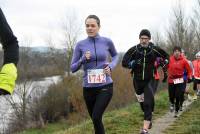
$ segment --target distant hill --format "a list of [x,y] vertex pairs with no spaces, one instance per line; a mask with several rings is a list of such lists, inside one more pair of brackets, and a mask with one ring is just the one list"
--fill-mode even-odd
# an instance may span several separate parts
[[[21,52],[23,49],[30,50],[32,52],[36,52],[45,53],[52,50],[52,48],[48,47],[42,47],[44,46],[38,47],[27,47],[21,46],[20,49]],[[65,51],[63,47],[63,49],[54,48],[53,50],[60,52],[64,52]]]

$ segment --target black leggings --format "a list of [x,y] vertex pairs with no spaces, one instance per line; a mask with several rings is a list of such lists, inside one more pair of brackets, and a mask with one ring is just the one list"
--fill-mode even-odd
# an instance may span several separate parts
[[144,120],[151,121],[152,119],[152,113],[154,110],[154,103],[155,105],[154,99],[154,95],[157,89],[158,84],[158,80],[152,79],[148,81],[139,80],[135,80],[134,78],[133,82],[136,94],[139,95],[143,94],[144,92],[144,102],[140,102],[141,109],[143,110],[144,114]]
[[0,89],[0,95],[8,95],[10,93],[6,91],[7,90]]
[[95,134],[105,134],[104,125],[103,127],[102,118],[103,114],[110,101],[112,97],[113,91],[113,85],[108,85],[101,88],[84,88],[83,93],[84,98],[87,108],[88,111],[93,123],[95,131]]
[[200,84],[200,80],[198,79],[194,79],[193,86],[193,90],[196,91],[197,91],[197,84]]
[[185,99],[184,97],[187,85],[187,84],[186,80],[183,84],[181,91],[180,104],[181,108]]
[[175,104],[175,110],[178,112],[180,105],[181,96],[183,91],[184,85],[184,83],[180,83],[182,84],[168,84],[169,99],[171,104]]

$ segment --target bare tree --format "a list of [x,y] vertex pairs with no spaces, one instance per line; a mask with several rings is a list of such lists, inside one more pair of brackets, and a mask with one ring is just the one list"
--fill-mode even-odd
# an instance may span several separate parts
[[31,68],[30,68],[32,63],[31,63],[32,61],[30,60],[31,50],[30,46],[32,45],[32,38],[30,37],[24,37],[23,41],[22,39],[20,46],[21,45],[24,47],[20,47],[20,57],[18,65],[18,81],[22,81],[24,79],[30,79],[27,74],[29,73],[30,70],[31,72]]
[[32,81],[24,81],[23,83],[18,85],[17,89],[15,91],[15,95],[11,97],[9,97],[8,101],[11,105],[17,118],[21,120],[25,123],[27,122],[26,118],[27,114],[26,115],[27,111],[28,103],[30,102],[29,100],[31,97],[32,85]]
[[[60,31],[56,31],[60,33],[52,34],[52,33],[47,36],[46,35],[45,42],[49,48],[49,56],[51,56],[51,60],[53,64],[57,66],[57,69],[63,70],[62,66],[66,67],[64,69],[64,71],[68,71],[67,72],[68,77],[70,74],[70,65],[74,47],[81,33],[81,26],[80,19],[74,10],[67,10],[67,12],[64,17],[63,16],[61,20],[59,23],[59,27]],[[55,47],[59,45],[56,44],[56,39],[53,37],[58,37],[58,35],[61,39],[60,44],[65,49],[60,49],[60,51]],[[63,57],[58,57],[58,55],[62,53],[63,52]]]
[[29,109],[30,111],[29,107],[31,96],[31,92],[35,90],[33,89],[32,85],[32,81],[24,81],[23,83],[19,84],[16,88],[13,96],[7,96],[5,97],[10,107],[11,112],[10,115],[12,118],[9,119],[9,123],[8,126],[9,132],[15,132],[21,130],[22,130],[28,126],[30,122],[29,117],[30,119]]
[[39,101],[42,96],[46,90],[43,89],[43,88],[32,81],[24,81],[23,83],[19,84],[18,85],[16,88],[13,96],[6,96],[6,101],[8,104],[8,111],[12,111],[9,113],[8,114],[6,110],[6,114],[3,116],[7,117],[7,126],[5,131],[8,133],[13,133],[21,131],[27,128],[37,127],[41,127],[40,128],[44,126],[44,122],[42,118],[42,111],[43,111],[42,107],[40,107]]
[[167,31],[167,42],[168,46],[167,47],[170,52],[174,46],[179,46],[184,49],[184,50],[188,55],[189,58],[193,57],[194,52],[196,47],[194,42],[195,38],[195,26],[191,19],[191,18],[186,17],[183,6],[182,7],[180,0],[178,4],[173,10],[173,15],[170,22],[171,22],[170,25],[169,29]]
[[166,48],[166,44],[164,39],[160,33],[159,31],[156,31],[152,33],[153,36],[152,37],[153,43],[158,46],[164,49]]
[[65,54],[63,50],[62,49],[58,49],[54,46],[56,46],[55,40],[53,39],[53,35],[49,34],[49,35],[45,37],[45,41],[48,47],[48,58],[49,60],[45,62],[48,62],[54,66],[56,70],[60,70],[56,72],[61,72],[58,74],[62,75],[65,71],[66,63]]
[[78,16],[75,11],[71,11],[71,12],[66,13],[64,17],[61,21],[61,25],[62,33],[63,37],[62,44],[66,50],[67,67],[66,69],[67,71],[68,77],[70,74],[70,67],[73,51],[73,49],[75,45],[77,42],[79,35],[80,37],[81,31],[81,26],[82,26],[80,22],[81,22],[79,18],[78,17]]
[[198,52],[200,49],[200,0],[196,0],[194,11],[194,14],[193,21],[196,27],[195,31],[196,35],[196,43],[195,41],[197,48],[196,46]]
[[8,128],[8,125],[7,125],[10,119],[9,116],[9,109],[8,111],[9,108],[7,106],[8,104],[4,96],[0,96],[0,133],[6,133]]

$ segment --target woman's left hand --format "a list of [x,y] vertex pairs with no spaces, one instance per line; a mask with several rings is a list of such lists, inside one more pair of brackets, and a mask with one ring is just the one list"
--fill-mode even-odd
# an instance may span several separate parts
[[110,76],[111,76],[111,70],[109,66],[106,66],[104,69],[104,73],[105,73]]

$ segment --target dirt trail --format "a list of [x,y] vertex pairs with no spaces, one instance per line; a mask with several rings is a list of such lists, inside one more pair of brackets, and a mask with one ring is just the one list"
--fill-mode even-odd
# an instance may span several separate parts
[[[153,121],[153,125],[152,129],[149,130],[149,133],[152,134],[163,134],[163,131],[168,127],[173,124],[173,122],[178,118],[174,118],[174,113],[169,112],[168,111],[165,115],[160,118],[157,119]],[[193,101],[192,99],[192,101],[186,100],[183,105],[183,111],[180,111],[178,115],[179,116],[184,112]]]

